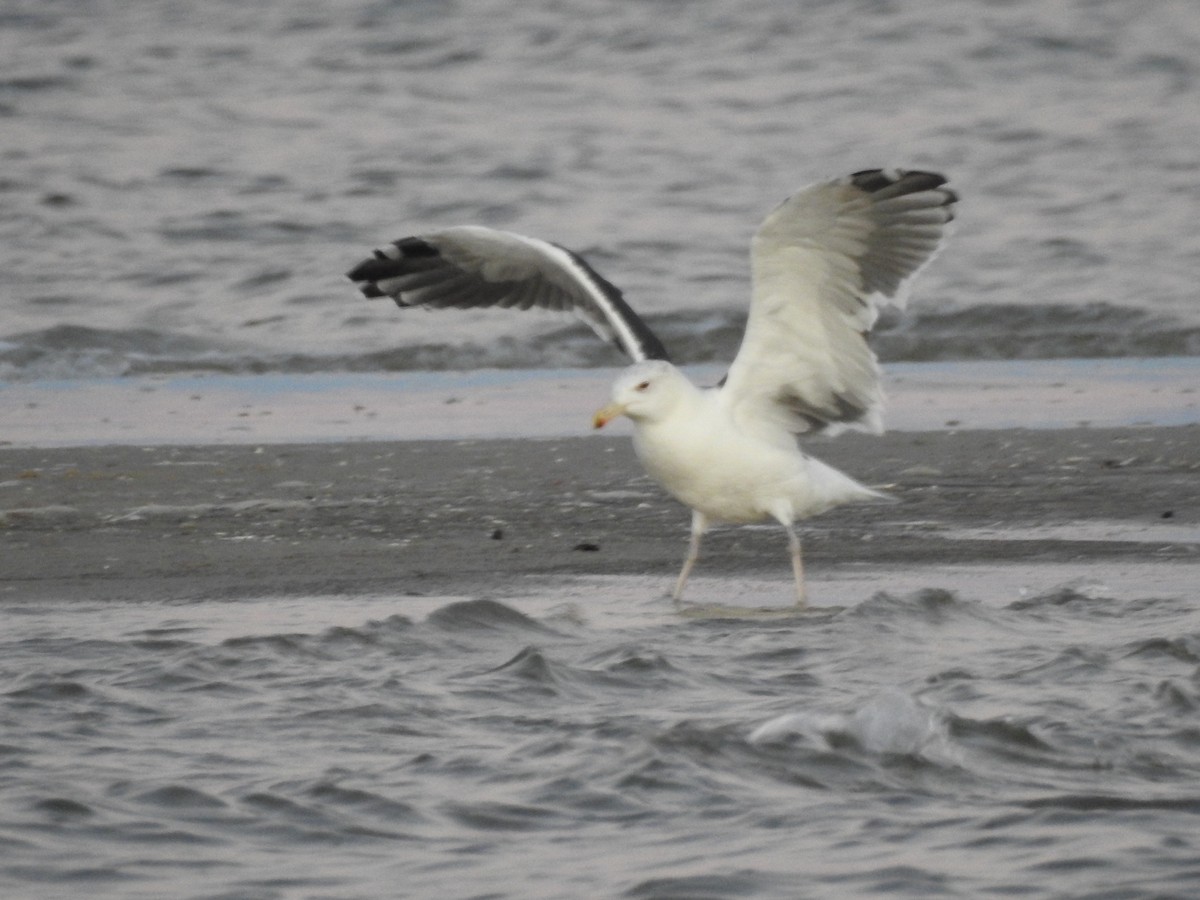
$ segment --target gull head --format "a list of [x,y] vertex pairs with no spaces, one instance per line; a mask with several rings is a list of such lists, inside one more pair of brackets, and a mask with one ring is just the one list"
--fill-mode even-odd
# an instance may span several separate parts
[[663,360],[647,360],[636,364],[623,371],[613,384],[611,402],[595,412],[592,425],[598,429],[616,417],[625,415],[637,423],[664,418],[678,402],[686,386],[690,386],[685,377],[675,366]]

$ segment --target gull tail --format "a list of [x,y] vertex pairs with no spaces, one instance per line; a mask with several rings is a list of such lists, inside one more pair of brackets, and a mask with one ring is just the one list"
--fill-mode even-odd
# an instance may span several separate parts
[[843,505],[853,503],[897,503],[898,499],[888,494],[862,484],[844,473],[813,457],[806,457],[810,485],[816,510],[815,514]]

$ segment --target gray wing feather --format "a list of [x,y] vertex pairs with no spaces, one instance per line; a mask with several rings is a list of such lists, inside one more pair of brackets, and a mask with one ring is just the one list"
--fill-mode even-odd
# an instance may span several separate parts
[[393,241],[347,273],[367,298],[391,297],[400,307],[541,309],[573,312],[604,339],[614,343],[634,360],[669,358],[661,342],[625,302],[619,290],[593,270],[581,257],[555,244],[509,232],[477,226],[461,226]]
[[807,188],[786,201],[766,218],[755,235],[752,253],[754,287],[746,334],[722,388],[723,398],[744,428],[797,433],[837,425],[856,425],[879,430],[882,394],[878,364],[865,339],[883,302],[902,305],[911,280],[939,249],[954,214],[955,194],[944,186],[946,178],[930,172],[871,170]]

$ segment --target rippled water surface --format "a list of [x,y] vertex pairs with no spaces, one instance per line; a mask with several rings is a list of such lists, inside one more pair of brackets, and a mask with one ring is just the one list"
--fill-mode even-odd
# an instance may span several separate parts
[[[748,612],[762,588],[769,603],[786,594],[786,585],[736,585],[738,607],[674,614],[645,581],[614,578],[541,586],[503,600],[458,598],[306,598],[165,605],[152,602],[26,606],[7,600],[0,658],[0,886],[5,897],[77,896],[226,898],[479,897],[1191,897],[1200,889],[1200,623],[1195,593],[1147,583],[1146,589],[1078,582],[1037,591],[1001,589],[981,570],[970,591],[904,590],[801,614]],[[718,602],[732,584],[701,580],[699,590]]]
[[583,329],[549,315],[402,315],[389,304],[364,302],[341,275],[372,247],[415,230],[472,221],[547,237],[580,251],[625,292],[682,361],[728,360],[736,345],[747,292],[746,248],[753,227],[783,196],[816,179],[883,164],[944,169],[963,196],[954,245],[922,278],[911,317],[883,321],[877,345],[882,357],[907,360],[1188,354],[1200,352],[1194,273],[1200,264],[1197,63],[1200,58],[1200,7],[1190,0],[1038,0],[938,2],[719,0],[402,2],[395,0],[86,3],[11,0],[0,7],[0,300],[0,378],[84,377],[153,371],[304,371],[613,365],[617,357]]

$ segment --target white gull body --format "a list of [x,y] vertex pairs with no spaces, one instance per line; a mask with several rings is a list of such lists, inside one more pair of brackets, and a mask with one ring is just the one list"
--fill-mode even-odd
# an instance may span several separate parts
[[647,473],[677,499],[692,509],[691,537],[688,553],[671,596],[678,601],[699,554],[701,538],[712,522],[743,524],[774,518],[787,530],[798,605],[805,605],[805,594],[801,548],[793,523],[847,503],[881,500],[886,497],[798,449],[794,435],[784,429],[741,427],[728,402],[730,394],[722,389],[699,389],[669,363],[649,360],[631,367],[614,383],[612,403],[597,412],[593,422],[600,428],[616,415],[626,415],[635,423],[634,448]]
[[882,495],[800,450],[796,438],[803,433],[849,427],[881,431],[882,394],[878,364],[865,339],[883,303],[903,304],[912,278],[939,250],[957,199],[939,174],[915,171],[868,170],[806,188],[777,207],[759,227],[752,244],[752,295],[745,336],[726,377],[718,388],[697,388],[668,360],[665,348],[614,287],[576,255],[552,243],[479,226],[461,226],[394,241],[348,273],[367,297],[391,296],[401,307],[537,307],[572,311],[637,361],[614,382],[611,402],[594,415],[596,428],[623,414],[634,422],[634,447],[647,473],[693,512],[690,548],[672,594],[678,602],[697,557],[702,536],[711,522],[746,523],[775,519],[787,532],[798,605],[805,603],[801,548],[794,523],[843,504],[882,499]]

